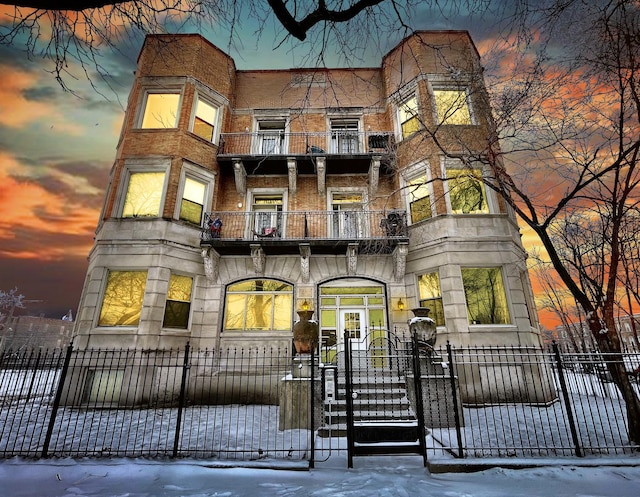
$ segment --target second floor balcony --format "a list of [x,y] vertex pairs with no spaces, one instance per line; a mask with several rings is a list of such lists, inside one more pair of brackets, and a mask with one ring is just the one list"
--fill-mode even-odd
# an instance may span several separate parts
[[398,243],[408,241],[408,232],[405,211],[396,210],[388,211],[343,210],[339,211],[274,211],[230,212],[218,211],[206,214],[205,221],[201,234],[201,246],[211,246],[222,255],[249,255],[252,245],[259,245],[266,254],[288,254],[299,253],[301,243],[309,246],[314,254],[336,254],[345,253],[348,246],[356,244],[360,253],[391,253]]
[[255,170],[260,174],[276,174],[286,172],[287,162],[292,159],[296,160],[298,169],[301,174],[314,173],[315,158],[323,157],[326,161],[329,174],[366,172],[373,156],[386,156],[394,153],[394,134],[388,131],[363,131],[339,129],[326,132],[301,132],[293,133],[275,130],[252,132],[222,133],[217,156],[221,165],[229,164],[236,159],[244,163],[248,174]]

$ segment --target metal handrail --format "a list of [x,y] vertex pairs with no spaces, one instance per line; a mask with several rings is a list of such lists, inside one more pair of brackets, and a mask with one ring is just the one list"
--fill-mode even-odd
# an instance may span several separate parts
[[218,156],[254,156],[307,155],[349,155],[383,153],[391,153],[395,144],[394,133],[389,131],[355,131],[341,129],[324,132],[281,132],[277,130],[250,132],[221,133],[218,151]]
[[264,240],[364,240],[371,239],[406,238],[408,234],[405,210],[379,211],[356,210],[348,211],[289,211],[263,210],[246,212],[218,211],[206,213],[200,240],[208,242],[228,240],[241,241]]

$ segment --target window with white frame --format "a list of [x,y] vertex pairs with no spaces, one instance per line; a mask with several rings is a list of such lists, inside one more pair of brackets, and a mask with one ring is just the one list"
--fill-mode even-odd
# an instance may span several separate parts
[[219,108],[211,103],[197,96],[195,106],[195,112],[191,130],[193,133],[210,142],[214,142],[216,135],[216,126],[218,118]]
[[280,155],[286,153],[285,140],[286,121],[283,119],[270,119],[268,120],[260,120],[257,124],[257,148],[256,153],[263,155]]
[[510,324],[510,317],[502,271],[501,267],[490,267],[472,268],[461,268],[463,284],[466,300],[469,324]]
[[180,99],[180,93],[176,91],[174,92],[148,92],[145,94],[144,105],[140,127],[144,129],[176,128],[178,124],[178,120]]
[[204,204],[206,196],[207,184],[187,176],[184,182],[184,188],[180,208],[179,219],[200,226],[202,223],[204,208]]
[[353,239],[362,237],[366,226],[366,221],[364,209],[364,203],[363,194],[358,192],[343,192],[337,191],[331,193],[331,209],[333,213],[332,228],[331,238]]
[[410,180],[407,185],[407,190],[411,223],[415,223],[432,217],[432,210],[430,192],[427,175],[425,174]]
[[210,205],[215,177],[214,173],[207,171],[200,167],[189,162],[185,161],[182,168],[174,218],[182,220],[198,226],[202,225],[206,206]]
[[226,291],[225,300],[225,310],[224,329],[249,331],[256,330],[291,330],[293,305],[293,286],[282,281],[267,279],[253,279],[229,285]]
[[471,115],[466,90],[448,89],[434,89],[433,92],[438,124],[457,125],[468,125],[472,124]]
[[156,217],[160,216],[165,184],[165,171],[139,171],[131,170],[128,174],[127,183],[122,210],[122,217]]
[[174,274],[170,274],[170,278],[163,322],[163,327],[169,328],[188,329],[193,280],[191,277]]
[[140,319],[147,277],[147,271],[123,271],[115,270],[109,272],[105,289],[102,300],[102,304],[98,322],[98,326],[137,326]]
[[359,120],[355,119],[331,119],[330,123],[331,129],[331,152],[338,154],[354,154],[360,152],[359,127]]
[[477,214],[490,213],[490,208],[489,201],[485,184],[483,180],[483,174],[482,165],[466,167],[461,163],[446,163],[446,180],[448,196],[452,213],[457,214]]
[[402,139],[409,137],[420,129],[420,123],[418,111],[418,101],[416,96],[414,93],[413,95],[401,102],[398,106],[398,119]]
[[419,302],[421,307],[425,307],[430,309],[430,313],[429,315],[435,322],[437,326],[444,326],[444,312],[440,284],[438,271],[428,273],[418,276],[418,282]]
[[282,237],[282,231],[283,194],[278,193],[268,194],[253,194],[251,207],[253,219],[253,226],[252,228],[254,235],[269,237]]

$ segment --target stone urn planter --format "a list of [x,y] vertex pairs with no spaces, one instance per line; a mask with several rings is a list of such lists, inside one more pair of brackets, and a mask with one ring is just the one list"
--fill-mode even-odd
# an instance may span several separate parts
[[436,339],[436,325],[434,320],[429,317],[430,309],[425,307],[412,308],[412,311],[415,317],[409,320],[409,328],[412,335],[416,334],[419,341],[423,342],[432,347],[435,345]]
[[315,312],[311,310],[296,311],[300,319],[293,325],[293,336],[295,349],[298,354],[309,354],[314,346],[318,343],[319,335],[319,326],[317,322],[311,318]]

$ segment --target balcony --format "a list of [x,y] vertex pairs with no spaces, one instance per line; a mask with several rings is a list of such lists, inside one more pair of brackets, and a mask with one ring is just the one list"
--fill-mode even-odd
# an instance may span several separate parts
[[247,174],[287,174],[288,161],[295,160],[298,174],[316,174],[317,158],[322,157],[326,162],[326,174],[365,173],[369,170],[372,157],[386,156],[394,153],[394,134],[388,131],[370,131],[364,132],[345,130],[335,130],[327,132],[287,133],[276,130],[254,132],[226,133],[221,134],[217,157],[222,168],[229,168],[233,162],[241,161],[245,167]]
[[390,254],[399,242],[408,242],[408,234],[405,211],[361,211],[292,211],[214,212],[206,214],[204,226],[201,233],[201,246],[214,248],[221,255],[250,255],[252,247],[260,246],[266,255],[296,254],[300,252],[300,244],[309,245],[313,254],[344,254],[349,246],[357,245],[359,254]]

